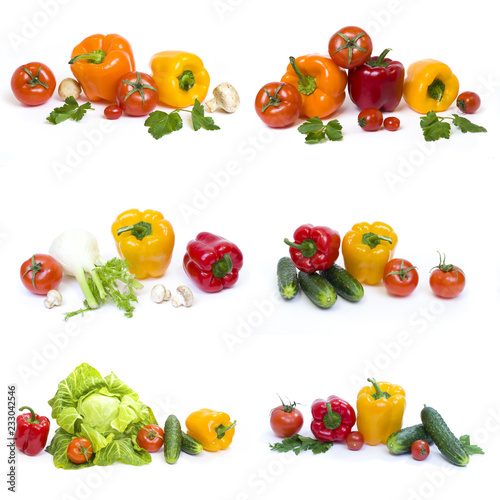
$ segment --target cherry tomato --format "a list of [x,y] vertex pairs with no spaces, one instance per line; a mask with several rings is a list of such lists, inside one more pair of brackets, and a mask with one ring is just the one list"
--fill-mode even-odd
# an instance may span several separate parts
[[364,444],[364,437],[362,433],[358,431],[354,431],[349,433],[346,437],[346,444],[348,449],[354,451],[356,451],[362,448]]
[[37,62],[32,62],[16,69],[11,78],[11,87],[15,96],[21,103],[31,106],[41,105],[50,99],[54,92],[56,87],[56,80],[54,74],[45,64]]
[[383,120],[383,116],[381,111],[375,108],[366,108],[359,113],[358,118],[358,124],[363,130],[368,131],[375,131],[379,130],[382,125]]
[[159,95],[155,81],[148,74],[137,72],[129,72],[122,77],[117,90],[117,101],[120,106],[127,115],[134,116],[143,116],[148,114],[156,108]]
[[399,129],[400,127],[400,120],[396,117],[388,117],[384,119],[383,124],[384,128],[388,130],[389,131],[395,131]]
[[82,464],[89,461],[92,456],[93,452],[93,448],[89,441],[85,438],[74,438],[69,444],[67,449],[67,453],[69,460],[76,464]]
[[104,109],[104,113],[105,117],[109,120],[114,120],[119,119],[122,115],[123,111],[121,107],[118,105],[109,105]]
[[432,290],[438,297],[445,298],[453,298],[459,295],[465,287],[465,274],[461,269],[453,265],[445,263],[445,254],[442,260],[440,254],[440,260],[439,265],[435,267],[430,276],[430,285]]
[[21,265],[20,271],[21,281],[26,288],[33,293],[40,295],[46,295],[50,290],[57,289],[62,281],[63,273],[62,267],[54,258],[49,255],[41,254],[35,254]]
[[384,275],[383,282],[389,293],[399,296],[408,296],[414,291],[418,284],[419,278],[416,267],[412,265],[409,261],[401,259],[391,259],[386,265],[384,269]]
[[149,452],[155,452],[159,450],[162,446],[164,441],[164,432],[160,426],[151,424],[145,426],[138,432],[137,437],[137,442],[139,446]]
[[349,69],[357,67],[365,63],[370,58],[373,48],[372,41],[369,35],[360,28],[353,26],[348,26],[338,31],[330,38],[328,50],[330,56],[337,65],[343,68]]
[[480,106],[481,100],[478,94],[470,91],[467,91],[460,94],[457,98],[456,102],[457,106],[462,112],[467,114],[471,114],[476,112]]
[[422,440],[417,440],[412,444],[411,448],[411,452],[412,456],[415,460],[420,461],[425,460],[429,455],[430,450],[429,445],[426,441]]
[[270,424],[273,431],[278,437],[282,438],[291,437],[299,432],[303,425],[303,415],[296,407],[296,403],[294,402],[287,405],[281,399],[282,405],[273,409],[271,413]]
[[271,82],[260,89],[256,97],[255,104],[255,109],[258,115],[265,124],[274,128],[280,128],[292,125],[299,117],[302,100],[300,92],[291,84],[282,82]]

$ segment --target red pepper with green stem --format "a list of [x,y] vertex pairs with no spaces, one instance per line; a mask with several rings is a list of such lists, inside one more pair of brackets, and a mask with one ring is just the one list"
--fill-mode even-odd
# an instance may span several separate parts
[[29,410],[29,413],[25,413],[18,416],[16,425],[15,440],[16,447],[27,455],[34,456],[44,449],[46,444],[50,428],[50,422],[48,418],[37,414],[29,407],[23,406],[18,411]]
[[318,399],[313,402],[311,409],[313,419],[311,423],[311,430],[316,439],[327,442],[338,441],[344,441],[356,422],[356,413],[352,406],[346,401],[336,396],[329,396],[326,400]]
[[391,49],[386,49],[377,57],[372,57],[364,64],[355,68],[350,70],[348,76],[348,89],[351,99],[358,108],[362,110],[366,108],[375,108],[385,112],[391,112],[395,110],[399,104],[402,98],[405,73],[403,64],[385,57]]
[[333,266],[339,255],[339,251],[341,240],[339,233],[326,226],[314,226],[310,224],[304,224],[296,229],[293,236],[294,242],[285,238],[284,242],[290,246],[290,256],[296,267],[301,271],[308,273],[312,273],[316,271],[326,270]]

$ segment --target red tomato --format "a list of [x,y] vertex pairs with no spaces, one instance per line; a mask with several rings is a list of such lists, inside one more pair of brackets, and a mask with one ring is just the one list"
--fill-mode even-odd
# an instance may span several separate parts
[[46,295],[50,290],[58,288],[62,280],[63,272],[61,265],[55,259],[49,255],[41,254],[36,254],[23,263],[20,270],[21,281],[26,288],[33,293],[40,295]]
[[296,407],[296,403],[284,404],[282,400],[282,405],[273,409],[271,413],[270,424],[273,431],[278,437],[282,438],[291,437],[299,432],[303,425],[303,415]]
[[89,461],[92,456],[93,452],[92,446],[88,440],[84,438],[74,438],[69,444],[67,449],[67,453],[69,460],[76,464],[82,464]]
[[411,449],[411,453],[414,459],[418,461],[425,460],[429,455],[430,450],[429,445],[426,441],[422,440],[417,440],[412,444]]
[[431,288],[436,295],[442,298],[453,298],[459,295],[465,287],[465,273],[459,268],[450,264],[445,264],[446,255],[441,261],[441,254],[440,256],[440,261],[439,265],[435,267],[430,276],[430,284]]
[[265,124],[271,127],[278,128],[290,126],[296,121],[299,116],[302,100],[300,92],[292,85],[288,83],[278,82],[272,82],[261,88],[256,97],[255,104],[255,109],[258,115]]
[[386,265],[384,269],[384,275],[383,282],[389,293],[399,296],[408,296],[414,291],[418,284],[419,278],[416,267],[412,265],[409,261],[401,259],[391,259]]
[[400,127],[400,120],[396,117],[387,117],[383,122],[383,127],[389,131],[395,131],[399,129]]
[[36,62],[32,62],[16,69],[11,79],[11,88],[16,98],[22,103],[26,105],[34,106],[42,104],[49,100],[56,88],[56,80],[54,75],[50,69],[42,63]]
[[162,446],[164,441],[164,432],[160,426],[151,424],[145,426],[138,432],[137,437],[137,442],[139,446],[149,452],[155,452],[159,450]]
[[109,120],[114,120],[119,119],[122,115],[123,111],[121,107],[118,105],[109,105],[104,109],[104,113],[105,117]]
[[360,28],[353,26],[349,26],[342,29],[336,33],[330,38],[328,50],[330,56],[337,65],[343,68],[349,69],[357,67],[365,63],[370,58],[373,48],[372,41],[369,35]]
[[358,431],[353,431],[348,434],[346,438],[346,444],[348,449],[354,451],[356,451],[362,448],[364,444],[364,437],[362,433]]
[[467,114],[471,114],[476,112],[480,106],[481,100],[478,94],[470,91],[462,92],[458,97],[456,102],[457,106],[462,112]]
[[359,113],[358,118],[358,124],[363,130],[368,131],[375,131],[379,130],[382,125],[383,120],[383,116],[381,111],[375,108],[366,108]]
[[156,108],[159,95],[156,84],[150,76],[144,73],[136,72],[129,72],[124,75],[118,85],[117,94],[117,101],[120,106],[127,115],[134,116],[143,116],[148,114]]

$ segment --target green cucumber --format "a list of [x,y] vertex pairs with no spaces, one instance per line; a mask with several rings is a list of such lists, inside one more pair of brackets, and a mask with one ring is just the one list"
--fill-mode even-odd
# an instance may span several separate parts
[[285,299],[289,300],[295,297],[299,290],[299,284],[297,274],[297,270],[292,260],[288,257],[283,257],[278,262],[277,268],[278,288],[281,296]]
[[357,302],[363,298],[364,294],[364,289],[360,282],[346,270],[335,263],[331,268],[320,272],[320,275],[327,279],[331,283],[338,295],[351,302]]
[[306,273],[302,271],[299,271],[298,276],[300,286],[304,293],[313,303],[322,308],[329,308],[333,306],[337,299],[337,295],[333,286],[324,278],[316,273]]
[[432,443],[432,439],[430,435],[423,424],[418,424],[416,425],[401,429],[391,434],[387,440],[386,444],[391,453],[398,455],[408,453],[410,453],[412,444],[418,440],[423,440],[430,444]]
[[178,459],[181,451],[182,437],[182,432],[180,423],[175,415],[169,415],[165,423],[164,430],[164,454],[166,462],[173,465]]
[[459,466],[466,466],[469,462],[469,456],[460,440],[452,433],[442,417],[436,410],[430,407],[425,406],[421,412],[421,418],[425,428],[442,454],[453,464]]
[[203,451],[203,447],[201,443],[191,436],[190,436],[182,431],[181,447],[181,451],[192,455],[196,455]]

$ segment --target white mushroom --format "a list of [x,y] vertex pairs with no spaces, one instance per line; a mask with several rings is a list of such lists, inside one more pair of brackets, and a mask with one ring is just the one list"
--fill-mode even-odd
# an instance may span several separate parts
[[183,306],[188,307],[192,306],[194,300],[192,291],[186,286],[182,285],[176,288],[176,293],[172,299],[172,305],[175,307]]
[[50,290],[47,294],[46,298],[44,300],[44,304],[46,308],[52,308],[55,306],[60,306],[62,303],[62,297],[59,291],[55,290]]
[[82,89],[78,81],[71,78],[64,78],[61,82],[58,88],[58,93],[60,97],[63,101],[68,97],[73,96],[76,100],[81,95]]
[[235,112],[238,108],[240,103],[240,99],[238,94],[235,88],[231,84],[227,83],[220,83],[213,91],[214,98],[206,102],[206,104],[210,112],[213,112],[220,108],[229,113]]
[[170,290],[168,290],[161,284],[157,284],[152,288],[151,293],[151,299],[156,303],[162,303],[163,301],[167,301],[171,299],[171,294]]

